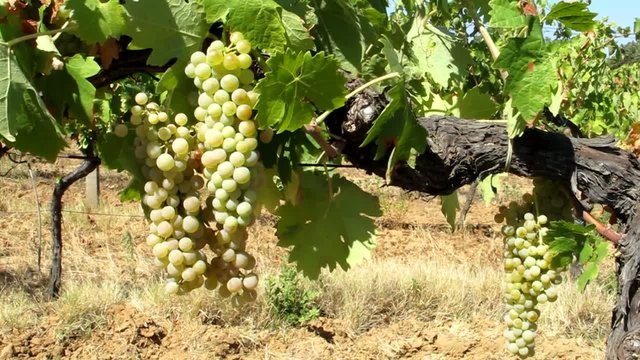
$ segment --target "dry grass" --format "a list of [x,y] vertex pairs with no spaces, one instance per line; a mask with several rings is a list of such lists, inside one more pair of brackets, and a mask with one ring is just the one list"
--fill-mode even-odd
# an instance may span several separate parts
[[[194,329],[211,324],[239,325],[251,329],[269,328],[277,325],[262,295],[255,306],[238,311],[215,295],[202,290],[177,299],[166,297],[162,291],[162,280],[151,264],[149,252],[143,239],[146,229],[138,204],[121,204],[113,190],[126,182],[125,178],[110,173],[105,184],[101,207],[92,211],[97,213],[127,215],[133,217],[105,216],[65,213],[63,232],[64,239],[63,290],[61,298],[48,302],[44,295],[45,275],[34,269],[36,240],[33,214],[2,214],[0,232],[0,272],[8,274],[0,285],[0,336],[12,330],[27,329],[46,319],[55,319],[53,323],[60,340],[89,334],[106,323],[106,311],[111,305],[125,303],[152,318],[178,320]],[[458,236],[455,241],[443,241],[449,230],[432,231],[418,226],[403,231],[403,238],[379,238],[380,242],[396,241],[400,244],[407,239],[420,248],[405,250],[405,256],[388,256],[380,252],[368,263],[346,272],[323,273],[318,283],[305,282],[305,286],[319,292],[318,305],[326,316],[342,320],[354,335],[393,321],[415,318],[425,321],[453,320],[457,322],[500,321],[502,312],[501,297],[501,273],[498,260],[500,241],[492,238],[471,239],[472,235]],[[559,301],[544,308],[541,324],[545,336],[561,335],[582,339],[592,346],[602,349],[609,326],[610,306],[614,298],[606,284],[596,283],[583,294],[578,294],[573,283],[561,284]],[[284,252],[275,246],[273,229],[268,222],[260,222],[251,234],[256,241],[253,249],[259,256],[262,278],[277,271]],[[0,190],[0,211],[31,211],[34,207],[25,179],[7,179]],[[410,196],[395,189],[386,191],[375,181],[366,180],[368,190],[383,194],[382,203],[390,220],[407,222],[405,214],[414,210]],[[83,184],[76,184],[65,198],[65,210],[86,212],[82,200]],[[45,242],[43,270],[48,268],[49,217],[43,213]],[[44,179],[37,185],[42,199],[48,199],[53,179]],[[466,245],[455,242],[477,242],[471,251],[461,251]],[[433,216],[439,228],[447,229],[441,218]]]

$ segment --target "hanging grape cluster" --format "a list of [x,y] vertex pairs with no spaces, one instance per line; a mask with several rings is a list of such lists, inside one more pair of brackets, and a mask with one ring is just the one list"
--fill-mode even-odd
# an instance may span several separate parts
[[511,225],[505,225],[502,230],[504,237],[504,267],[506,274],[506,285],[505,298],[507,305],[507,311],[504,320],[508,328],[504,335],[507,340],[506,349],[511,353],[524,357],[533,355],[538,320],[540,313],[537,305],[549,302],[554,302],[557,298],[557,290],[554,285],[561,283],[561,277],[551,264],[552,256],[548,246],[544,242],[544,238],[548,230],[545,226],[548,221],[546,215],[541,215],[536,218],[532,213],[525,213],[523,217],[524,222],[516,228]]
[[[165,269],[169,277],[165,290],[171,294],[181,294],[203,286],[225,297],[232,296],[234,306],[255,299],[258,276],[252,271],[256,261],[245,249],[248,236],[247,227],[253,223],[256,210],[256,183],[258,179],[258,131],[253,118],[253,108],[259,96],[253,91],[254,75],[250,68],[252,64],[251,44],[238,32],[231,34],[229,47],[219,40],[212,42],[206,52],[193,52],[184,73],[192,79],[199,93],[192,119],[185,113],[175,114],[154,102],[143,92],[135,96],[136,105],[131,108],[131,124],[136,126],[135,156],[142,164],[143,175],[149,180],[145,183],[143,203],[149,208],[150,232],[147,241],[159,266]],[[214,253],[209,259],[204,251],[207,246]]]

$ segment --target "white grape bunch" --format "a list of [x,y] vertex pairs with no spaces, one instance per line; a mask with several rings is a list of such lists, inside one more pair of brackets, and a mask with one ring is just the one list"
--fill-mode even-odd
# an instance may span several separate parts
[[545,226],[548,220],[544,214],[536,217],[530,212],[524,214],[523,220],[516,229],[513,225],[503,225],[502,232],[504,239],[504,264],[506,284],[504,297],[507,305],[506,313],[504,318],[507,328],[504,333],[507,351],[522,358],[534,355],[534,344],[537,333],[537,321],[540,315],[538,304],[555,301],[558,295],[556,285],[562,281],[560,274],[552,265],[552,254],[544,241],[545,236],[548,230]]
[[[159,265],[164,267],[169,277],[166,287],[166,293],[183,293],[202,286],[218,292],[223,297],[231,297],[232,304],[238,305],[255,299],[258,277],[253,271],[256,259],[246,251],[247,228],[255,221],[259,157],[258,147],[258,131],[252,112],[259,96],[253,90],[255,80],[252,69],[251,45],[240,32],[231,33],[229,46],[219,40],[213,41],[205,52],[195,51],[184,71],[198,89],[197,105],[192,118],[180,112],[172,118],[155,103],[150,103],[147,94],[138,94],[135,99],[137,103],[131,110],[131,123],[136,125],[136,157],[143,162],[143,173],[150,180],[145,185],[144,203],[150,210],[149,216],[151,223],[148,241]],[[207,244],[214,254],[209,260],[203,251]]]

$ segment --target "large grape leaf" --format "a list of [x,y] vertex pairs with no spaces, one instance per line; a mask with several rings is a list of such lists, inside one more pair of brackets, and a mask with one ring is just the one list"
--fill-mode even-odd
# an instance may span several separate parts
[[93,119],[93,103],[95,98],[96,88],[86,79],[100,72],[100,66],[94,61],[92,57],[83,58],[81,54],[77,54],[67,60],[65,66],[62,70],[54,71],[48,76],[41,78],[38,84],[42,91],[45,100],[49,106],[50,111],[59,119],[63,118],[67,107],[77,119],[87,124]]
[[148,48],[152,50],[147,62],[151,65],[163,65],[173,58],[182,58],[199,49],[208,32],[208,26],[202,6],[196,1],[186,2],[182,0],[155,0],[153,1],[127,1],[124,6],[127,13],[126,25],[123,33],[133,38],[130,46],[137,48]]
[[415,62],[418,68],[418,72],[427,74],[436,83],[445,89],[449,87],[450,80],[455,79],[461,80],[466,77],[468,65],[472,62],[468,51],[451,35],[443,32],[431,24],[425,24],[420,19],[416,19],[413,24],[407,35],[407,39],[412,45],[411,49],[414,52]]
[[374,122],[361,146],[365,146],[375,140],[378,146],[378,151],[375,158],[381,158],[387,151],[390,145],[395,145],[389,160],[388,167],[390,171],[398,161],[406,160],[410,157],[412,149],[419,154],[425,151],[427,132],[423,127],[419,125],[413,111],[407,95],[404,81],[400,81],[387,92],[388,99],[390,99],[389,103]]
[[72,20],[76,23],[78,27],[73,33],[88,44],[98,43],[105,41],[108,37],[118,38],[125,27],[125,14],[123,6],[116,0],[100,1],[102,0],[66,0],[65,7],[73,11]]
[[296,14],[282,8],[277,2],[270,0],[200,0],[204,7],[208,22],[222,20],[230,27],[231,31],[241,31],[254,47],[271,52],[283,51],[286,47],[295,50],[309,50],[314,48],[313,40],[304,25],[304,21]]
[[460,117],[467,119],[487,119],[493,116],[500,106],[492,99],[490,95],[481,92],[480,88],[475,87],[465,93],[463,98],[459,102]]
[[552,60],[545,51],[546,47],[543,36],[541,25],[539,21],[535,21],[527,38],[512,38],[501,50],[501,54],[495,63],[496,67],[507,71],[509,75],[505,84],[505,92],[512,97],[512,104],[526,121],[530,121],[542,110],[545,105],[549,105],[554,94],[553,90],[557,83],[556,70]]
[[375,225],[372,217],[382,216],[378,199],[337,174],[329,178],[309,172],[302,172],[300,193],[302,200],[299,205],[295,206],[288,203],[278,208],[277,213],[280,217],[277,226],[278,245],[290,248],[290,258],[305,275],[311,278],[317,278],[322,268],[327,267],[332,270],[339,266],[345,270],[369,257],[369,250],[374,244]]
[[554,5],[549,13],[546,17],[546,20],[557,20],[568,28],[578,31],[583,31],[583,32],[592,30],[597,23],[593,20],[597,14],[589,11],[588,8],[588,4],[581,2],[566,2],[562,1]]
[[352,6],[343,0],[311,0],[310,5],[315,9],[315,13],[318,19],[318,24],[315,29],[317,34],[318,39],[326,51],[334,55],[341,61],[343,68],[355,72],[361,71],[365,45],[359,20],[356,12]]
[[527,26],[527,19],[524,15],[519,5],[519,1],[505,0],[491,0],[489,3],[491,9],[489,12],[490,16],[489,26],[497,28],[512,28]]
[[269,126],[275,127],[279,132],[295,130],[310,122],[315,115],[315,111],[331,110],[342,106],[345,101],[345,78],[338,73],[339,65],[337,61],[321,52],[312,56],[310,52],[298,53],[288,50],[286,52],[274,55],[267,62],[269,69],[264,78],[257,83],[256,90],[261,95],[256,106],[257,114],[256,119],[262,128]]
[[3,42],[0,46],[0,136],[13,147],[51,161],[55,160],[58,153],[66,144],[56,121],[47,110],[44,103],[33,86],[23,72],[14,54]]

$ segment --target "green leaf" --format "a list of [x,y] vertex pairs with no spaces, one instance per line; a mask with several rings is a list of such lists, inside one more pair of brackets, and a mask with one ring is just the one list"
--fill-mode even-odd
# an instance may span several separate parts
[[594,256],[593,261],[596,263],[600,263],[608,255],[609,251],[609,244],[605,241],[600,240],[602,241],[596,245],[595,254],[595,258]]
[[559,2],[552,7],[550,13],[546,16],[546,20],[556,20],[562,23],[564,26],[573,30],[584,32],[592,30],[597,23],[593,20],[597,14],[589,11],[587,3],[579,2]]
[[540,21],[535,21],[528,37],[511,39],[505,46],[495,64],[497,68],[506,70],[509,74],[505,84],[505,92],[512,97],[512,104],[521,114],[525,121],[531,121],[545,106],[550,104],[553,93],[552,89],[556,86],[557,82],[555,65],[545,52],[546,47],[544,41]]
[[587,243],[580,252],[578,259],[579,263],[584,265],[586,263],[590,260],[594,250],[593,249],[592,245]]
[[275,2],[268,0],[243,0],[232,2],[229,13],[227,23],[231,30],[243,32],[246,38],[250,40],[253,46],[271,52],[283,51],[287,43],[286,32],[280,16],[281,9]]
[[133,177],[125,189],[121,191],[119,197],[121,202],[132,201],[141,201],[144,193],[144,185],[145,183],[143,179],[137,177]]
[[489,23],[489,27],[500,28],[515,28],[522,27],[527,25],[527,19],[520,8],[518,1],[506,0],[491,0],[489,3],[491,10],[489,13],[491,17]]
[[116,0],[100,1],[102,0],[67,0],[64,5],[68,9],[73,11],[72,18],[79,28],[73,32],[79,38],[88,44],[100,43],[110,37],[117,38],[123,33],[125,26],[125,14],[123,6]]
[[46,106],[31,83],[26,77],[12,51],[5,44],[0,44],[0,136],[13,147],[36,156],[40,156],[50,161],[54,161],[58,153],[66,144],[56,121],[46,109]]
[[62,120],[68,107],[72,115],[85,124],[89,124],[93,119],[96,88],[86,79],[100,72],[100,66],[90,57],[83,58],[81,54],[77,54],[67,60],[63,70],[54,71],[48,76],[44,77],[39,81],[39,85],[43,93],[44,98],[50,109],[58,119]]
[[167,95],[164,104],[170,108],[176,113],[181,112],[186,114],[191,117],[193,110],[198,104],[191,103],[189,99],[197,99],[197,88],[193,85],[193,80],[187,77],[183,71],[187,61],[181,61],[170,67],[161,77],[156,86],[156,92],[161,93],[167,90]]
[[549,228],[549,235],[552,237],[570,237],[576,235],[587,235],[594,231],[595,227],[594,225],[583,225],[571,222],[565,221],[551,221]]
[[459,207],[458,195],[457,191],[455,191],[448,195],[440,195],[441,205],[441,210],[447,221],[453,230],[455,228],[456,214]]
[[278,132],[293,131],[310,122],[314,116],[316,111],[332,110],[343,105],[345,101],[345,78],[338,72],[339,66],[337,61],[321,52],[313,56],[310,52],[296,53],[288,49],[286,52],[272,56],[267,62],[270,69],[258,83],[255,89],[261,95],[255,109],[257,110],[256,120],[262,128],[269,126],[276,128]]
[[503,117],[507,122],[507,132],[511,140],[521,135],[524,131],[528,123],[521,117],[519,112],[515,113],[513,106],[513,99],[509,98],[505,104],[503,111]]
[[128,14],[125,28],[123,33],[133,38],[130,47],[153,49],[147,61],[151,65],[163,65],[173,58],[183,58],[200,49],[201,44],[208,33],[208,25],[205,18],[203,9],[197,1],[186,2],[182,0],[156,0],[152,1],[127,1],[124,6]]
[[485,178],[481,180],[479,185],[482,195],[484,202],[488,206],[495,197],[496,193],[500,190],[501,186],[500,179],[508,175],[504,173],[495,174],[486,176]]
[[288,41],[288,48],[298,51],[315,50],[315,45],[313,39],[310,34],[308,29],[304,25],[304,20],[292,12],[286,10],[282,10],[281,17]]
[[372,217],[382,216],[378,199],[336,174],[329,178],[309,172],[303,172],[301,180],[301,204],[297,206],[288,203],[280,207],[276,212],[280,218],[277,225],[278,246],[290,248],[290,261],[296,262],[297,268],[310,278],[317,278],[322,267],[327,267],[332,270],[339,266],[345,270],[369,257],[369,250],[374,244],[375,225]]
[[467,92],[459,103],[460,117],[467,119],[487,119],[492,117],[499,108],[498,104],[494,101],[490,95],[481,92],[480,88],[476,87]]
[[394,72],[403,73],[404,69],[398,55],[391,42],[389,38],[385,35],[383,35],[380,41],[383,45],[383,52],[387,60],[390,70]]
[[437,84],[446,89],[449,88],[449,82],[454,79],[460,81],[466,77],[468,72],[467,68],[471,61],[469,53],[455,37],[447,33],[443,32],[431,24],[425,24],[420,19],[416,19],[412,27],[407,34],[407,39],[412,45],[416,65],[420,73],[426,73]]
[[275,212],[279,205],[282,198],[282,193],[280,192],[274,179],[277,177],[277,171],[272,168],[264,169],[264,173],[259,177],[265,179],[259,183],[258,189],[256,189],[257,197],[257,203],[266,208],[270,212],[275,214]]
[[578,277],[577,282],[578,290],[582,293],[585,289],[587,284],[591,281],[597,278],[598,272],[598,264],[594,263],[588,263],[584,268],[582,274]]
[[640,41],[640,17],[639,17],[635,19],[634,24],[634,32],[636,37],[636,41]]
[[552,254],[557,255],[565,253],[571,253],[575,252],[578,247],[578,243],[574,239],[569,237],[555,236],[550,235],[547,237],[555,239],[549,244],[549,250]]
[[286,9],[275,1],[269,0],[200,0],[204,7],[207,20],[211,22],[222,20],[234,31],[241,31],[254,47],[271,52],[278,52],[288,48],[298,51],[315,50],[315,45],[309,31],[304,25],[304,21],[298,14]]
[[319,41],[323,49],[332,54],[340,61],[345,69],[354,72],[360,72],[362,69],[362,61],[365,46],[361,28],[358,16],[352,6],[342,0],[311,0],[310,5],[314,8],[318,19],[318,23],[315,29]]
[[365,146],[375,139],[378,146],[378,151],[376,155],[376,159],[380,159],[387,151],[389,146],[393,144],[395,145],[388,163],[388,170],[392,169],[397,162],[409,159],[412,149],[419,154],[424,152],[426,148],[426,142],[427,132],[418,122],[413,111],[407,95],[404,81],[399,81],[386,93],[390,101],[374,122],[361,146]]

